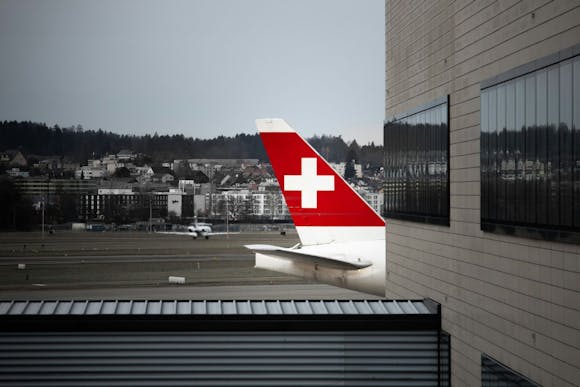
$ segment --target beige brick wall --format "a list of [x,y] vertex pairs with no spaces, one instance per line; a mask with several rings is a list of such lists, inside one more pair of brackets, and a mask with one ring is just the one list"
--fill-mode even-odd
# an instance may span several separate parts
[[544,386],[580,386],[580,246],[499,235],[480,231],[480,121],[480,81],[580,43],[580,1],[514,0],[451,0],[429,1],[386,0],[386,117],[401,113],[450,93],[450,227],[434,226],[397,220],[387,220],[387,298],[432,298],[442,304],[443,328],[452,335],[452,382],[454,386],[480,386],[481,372],[480,364],[482,351]]

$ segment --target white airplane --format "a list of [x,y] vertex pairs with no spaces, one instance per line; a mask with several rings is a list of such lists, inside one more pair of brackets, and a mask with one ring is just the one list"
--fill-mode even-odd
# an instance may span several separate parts
[[189,236],[193,238],[193,239],[197,239],[197,237],[202,237],[208,240],[210,236],[222,235],[231,234],[235,234],[237,233],[225,232],[212,232],[211,224],[205,223],[195,222],[187,227],[187,232],[170,231],[166,232],[156,232],[160,234],[175,235],[180,235]]
[[256,124],[300,238],[300,243],[292,247],[281,247],[269,245],[246,245],[247,248],[255,252],[255,267],[297,276],[341,287],[382,296],[385,296],[386,263],[385,221],[311,146],[282,119],[257,119]]

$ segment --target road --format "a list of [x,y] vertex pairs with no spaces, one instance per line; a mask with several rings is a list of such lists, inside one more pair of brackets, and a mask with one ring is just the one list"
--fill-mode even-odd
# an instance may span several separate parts
[[[291,231],[284,236],[274,232],[247,233],[196,240],[183,236],[153,234],[134,232],[98,233],[83,232],[59,232],[53,235],[45,235],[44,241],[39,233],[0,233],[0,299],[258,299],[375,298],[367,295],[330,286],[315,284],[296,277],[254,268],[253,254],[242,246],[246,244],[265,243],[289,247],[299,242],[296,233]],[[182,285],[169,284],[169,276],[183,277],[186,282]]]

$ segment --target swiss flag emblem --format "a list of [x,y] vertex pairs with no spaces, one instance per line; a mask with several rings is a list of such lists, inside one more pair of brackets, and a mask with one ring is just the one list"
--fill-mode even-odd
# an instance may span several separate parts
[[310,158],[301,158],[301,175],[285,175],[283,190],[286,191],[301,191],[301,208],[317,208],[317,199],[318,191],[334,191],[334,176],[330,175],[317,175],[317,159],[308,157]]

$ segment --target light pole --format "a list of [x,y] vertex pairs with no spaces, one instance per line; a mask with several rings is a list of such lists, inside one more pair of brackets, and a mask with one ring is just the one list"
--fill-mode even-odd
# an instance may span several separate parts
[[149,233],[153,232],[152,231],[152,194],[150,191],[149,196]]
[[193,214],[194,223],[197,223],[196,211],[195,206],[195,180],[191,180],[193,181],[193,196],[192,200]]
[[45,236],[45,200],[43,195],[41,202],[42,214],[42,240],[44,240]]
[[229,237],[229,198],[227,194],[228,193],[225,193],[226,205],[226,239],[230,238]]

